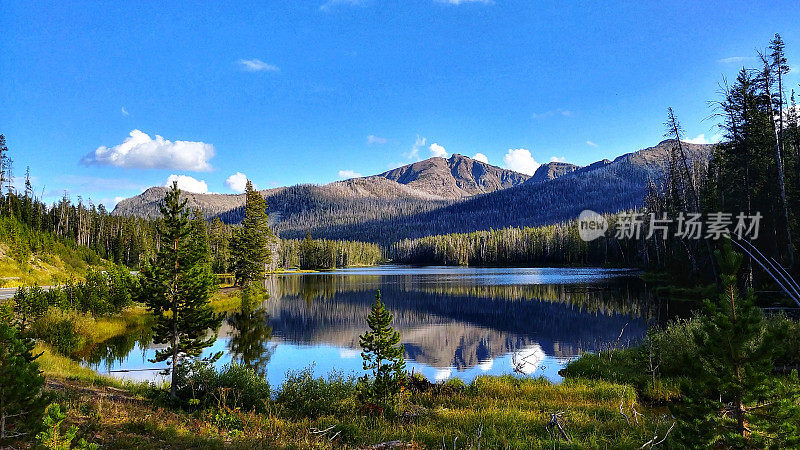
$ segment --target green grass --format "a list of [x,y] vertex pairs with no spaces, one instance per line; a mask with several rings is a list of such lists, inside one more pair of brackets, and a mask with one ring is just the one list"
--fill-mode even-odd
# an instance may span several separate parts
[[[208,410],[191,413],[157,407],[149,402],[106,400],[99,396],[83,393],[62,395],[70,400],[68,421],[79,426],[87,440],[101,444],[103,448],[159,447],[180,448],[354,448],[394,440],[413,443],[414,448],[442,448],[443,441],[448,448],[485,448],[595,448],[637,448],[658,432],[663,435],[672,422],[662,417],[661,411],[638,404],[634,388],[630,386],[594,380],[569,380],[557,385],[538,379],[521,379],[507,377],[481,377],[466,387],[411,394],[405,415],[395,419],[372,416],[356,409],[311,419],[285,417],[276,406],[261,414],[222,409]],[[548,426],[552,413],[560,413],[560,422],[571,442],[556,437]],[[631,420],[630,425],[620,412],[620,408]]]
[[110,378],[101,376],[91,369],[82,365],[78,362],[53,350],[48,344],[38,341],[34,349],[34,354],[41,354],[37,361],[45,375],[49,377],[72,379],[93,383],[106,383]]
[[216,312],[223,312],[235,310],[241,306],[241,299],[240,290],[238,289],[224,288],[226,289],[221,289],[213,294],[209,300],[211,308]]
[[55,285],[63,283],[71,278],[82,278],[91,266],[81,260],[66,262],[59,256],[54,254],[32,254],[21,260],[10,256],[8,246],[0,243],[0,287],[10,287],[29,286],[34,284],[43,285]]

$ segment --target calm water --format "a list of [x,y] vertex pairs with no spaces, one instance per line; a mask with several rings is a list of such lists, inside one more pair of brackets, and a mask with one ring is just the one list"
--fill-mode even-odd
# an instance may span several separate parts
[[[324,375],[334,370],[362,374],[358,337],[366,328],[366,318],[377,290],[381,290],[384,302],[394,314],[394,325],[401,331],[409,371],[420,372],[432,381],[457,377],[467,381],[483,374],[529,376],[542,376],[557,382],[561,379],[557,372],[573,357],[613,345],[625,346],[644,337],[648,323],[656,314],[636,273],[620,270],[586,268],[478,268],[383,266],[372,268],[347,269],[324,273],[272,275],[264,282],[270,297],[253,312],[231,312],[218,332],[218,340],[205,354],[224,351],[220,366],[236,359],[263,371],[273,386],[279,386],[288,371],[313,366],[315,374]],[[95,348],[83,361],[99,372],[132,379],[159,380],[157,369],[163,367],[149,362],[156,351],[146,330]]]

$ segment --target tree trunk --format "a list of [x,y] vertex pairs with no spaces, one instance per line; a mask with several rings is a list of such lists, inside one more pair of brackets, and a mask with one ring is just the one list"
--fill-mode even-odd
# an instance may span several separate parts
[[775,142],[774,147],[778,172],[778,178],[783,212],[784,224],[786,232],[787,256],[788,264],[791,269],[794,265],[794,253],[789,222],[785,188],[783,166],[781,154],[782,138],[782,131],[777,129],[772,102],[772,97],[770,85],[771,78],[768,68],[765,71],[766,80],[765,81],[766,95],[769,102],[769,109],[770,121],[773,131]]
[[173,348],[172,363],[171,378],[170,395],[173,400],[177,398],[176,392],[177,376],[178,347],[178,343],[177,314],[177,310],[173,308],[173,335],[172,344]]
[[172,319],[173,323],[172,344],[173,349],[172,362],[171,378],[170,395],[173,400],[177,398],[176,392],[177,372],[178,350],[178,310],[177,290],[179,270],[178,241],[177,237],[174,241],[175,260],[174,273],[174,277],[172,291]]

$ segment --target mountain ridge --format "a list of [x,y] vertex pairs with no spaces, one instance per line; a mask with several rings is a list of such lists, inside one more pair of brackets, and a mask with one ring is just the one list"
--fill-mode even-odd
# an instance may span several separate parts
[[[406,238],[516,226],[535,226],[572,220],[584,209],[610,213],[642,206],[649,181],[660,185],[671,154],[673,141],[665,140],[654,146],[621,155],[612,160],[604,159],[582,167],[567,163],[553,162],[542,165],[531,177],[491,166],[460,155],[449,158],[434,158],[375,175],[344,180],[322,185],[297,185],[260,191],[267,201],[275,232],[284,238],[300,238],[308,231],[315,237],[369,241],[387,244]],[[237,223],[242,219],[244,195],[185,193],[189,206],[200,208],[207,219],[218,216],[228,223]],[[155,216],[165,188],[150,188],[142,194],[120,202],[113,213]],[[713,145],[682,143],[690,165],[707,164]],[[496,169],[489,177],[484,177],[485,166]],[[462,174],[466,171],[471,175],[458,177],[451,173]],[[431,187],[441,187],[443,191],[436,191]],[[466,195],[470,190],[478,193]]]

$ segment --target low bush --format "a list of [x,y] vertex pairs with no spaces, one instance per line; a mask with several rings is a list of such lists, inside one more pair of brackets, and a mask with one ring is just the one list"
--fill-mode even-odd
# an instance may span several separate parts
[[30,336],[40,339],[47,343],[61,354],[68,355],[83,347],[90,340],[94,333],[94,318],[81,314],[76,311],[64,310],[54,307],[50,307],[45,314],[32,323],[29,332]]
[[315,378],[313,374],[313,369],[310,367],[300,371],[290,372],[276,395],[275,402],[288,416],[296,418],[316,418],[322,416],[352,412],[356,406],[355,402],[356,392],[356,378],[351,376],[347,377],[337,372],[332,372],[327,379],[321,377]]
[[181,407],[191,409],[219,408],[224,409],[240,409],[246,411],[265,412],[270,398],[270,387],[267,381],[252,369],[243,365],[235,363],[228,364],[219,370],[215,369],[210,361],[196,359],[178,367],[176,394]]
[[127,269],[112,266],[103,271],[90,270],[86,276],[86,280],[81,282],[67,281],[64,286],[55,286],[46,290],[38,286],[24,287],[19,288],[14,297],[15,313],[22,329],[26,328],[29,323],[42,315],[51,307],[57,307],[66,310],[76,310],[97,316],[118,313],[132,304],[138,290],[137,279],[131,275]]

